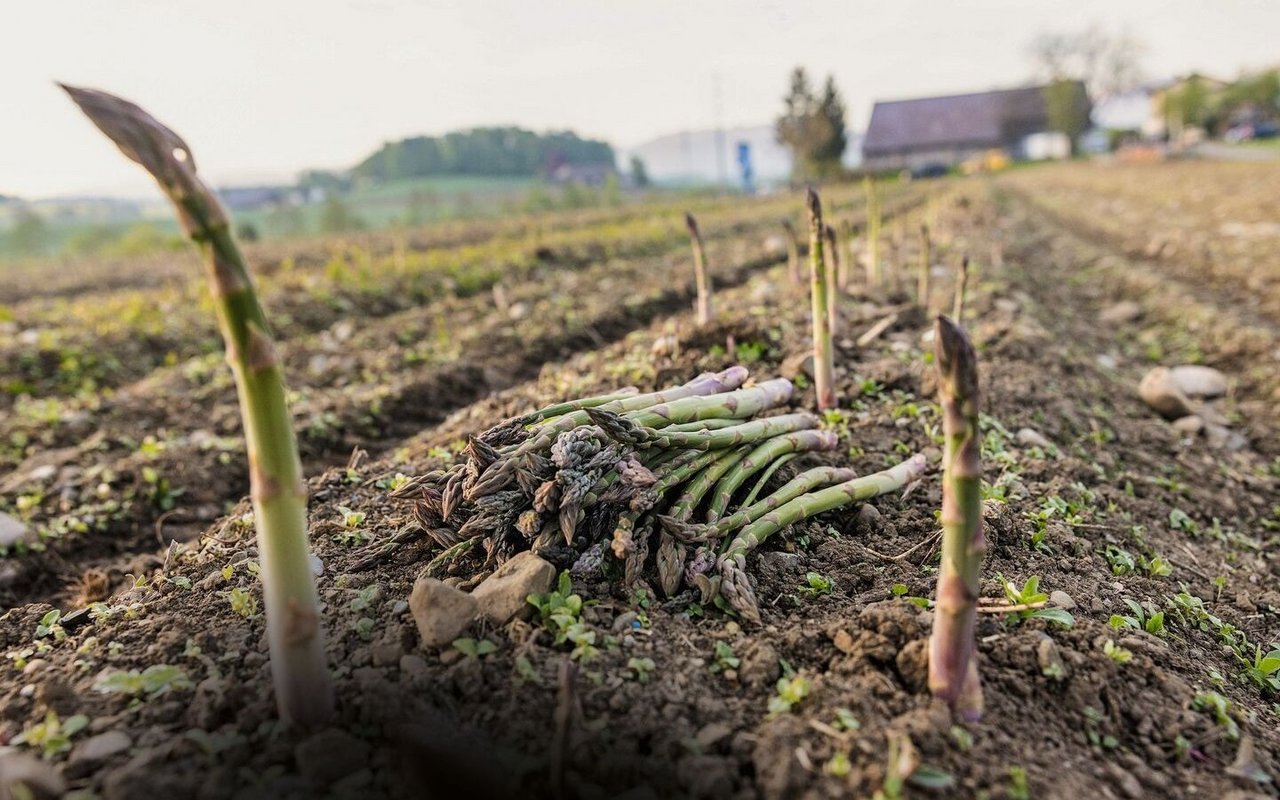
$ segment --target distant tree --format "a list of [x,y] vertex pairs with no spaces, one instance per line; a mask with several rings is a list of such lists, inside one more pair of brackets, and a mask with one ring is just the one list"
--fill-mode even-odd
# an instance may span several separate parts
[[236,225],[236,235],[242,242],[256,242],[260,240],[261,236],[257,226],[250,222],[246,221]]
[[845,108],[832,78],[828,77],[821,99],[814,96],[805,69],[798,66],[791,72],[789,90],[783,99],[784,111],[775,122],[776,140],[792,152],[794,177],[801,179],[813,178],[838,170],[846,142],[844,127]]
[[602,200],[605,205],[611,207],[619,207],[622,203],[622,199],[621,184],[617,173],[611,173],[606,176],[601,189]]
[[39,254],[48,246],[50,238],[50,232],[47,223],[36,211],[25,205],[19,205],[15,212],[13,222],[6,237],[7,248],[16,254],[26,256]]
[[491,127],[452,132],[440,137],[420,136],[387,143],[351,170],[354,177],[381,181],[443,175],[520,176],[529,177],[548,174],[561,164],[588,165],[616,163],[612,147],[606,142],[582,138],[569,131],[538,133],[515,127]]
[[297,182],[300,189],[308,192],[313,189],[319,189],[326,193],[345,192],[351,188],[352,181],[350,176],[342,173],[324,170],[308,170],[300,174]]
[[633,185],[639,188],[645,188],[652,185],[644,162],[639,156],[632,156],[630,160],[630,175]]
[[1073,154],[1079,138],[1089,126],[1089,103],[1082,84],[1076,80],[1061,79],[1050,82],[1043,90],[1048,121],[1050,130],[1061,132],[1069,138]]
[[820,163],[838,165],[847,146],[846,125],[846,111],[844,102],[835,84],[832,76],[828,76],[824,86],[823,94],[818,104],[817,112],[826,129],[826,138],[816,154],[817,159]]
[[338,195],[332,193],[325,201],[321,208],[319,224],[321,232],[334,233],[358,230],[364,227],[362,221],[355,215],[351,211]]
[[1210,102],[1210,93],[1199,75],[1191,75],[1178,87],[1170,89],[1164,94],[1162,111],[1170,128],[1175,131],[1189,125],[1202,126],[1207,124],[1211,113]]
[[1030,43],[1029,52],[1041,79],[1050,82],[1073,79],[1084,82],[1090,94],[1097,99],[1124,93],[1133,88],[1141,79],[1141,58],[1144,45],[1126,32],[1111,34],[1095,24],[1080,30],[1042,33]]

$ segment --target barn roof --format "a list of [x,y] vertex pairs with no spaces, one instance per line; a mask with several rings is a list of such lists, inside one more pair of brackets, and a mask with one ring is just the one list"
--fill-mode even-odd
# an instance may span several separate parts
[[[1044,99],[1044,86],[1022,88],[907,100],[879,102],[875,104],[863,143],[863,154],[870,156],[908,151],[961,146],[980,147],[996,147],[1005,143],[1009,137],[1022,135],[1044,129],[1048,122]],[[1082,85],[1079,90],[1084,97]]]

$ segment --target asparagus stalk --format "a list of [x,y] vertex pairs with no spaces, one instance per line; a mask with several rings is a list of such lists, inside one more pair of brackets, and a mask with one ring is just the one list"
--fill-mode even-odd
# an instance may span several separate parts
[[800,255],[798,236],[794,226],[789,219],[784,219],[782,224],[785,232],[788,262],[788,274],[793,284],[800,285],[803,281],[799,259]]
[[693,254],[697,296],[696,307],[696,320],[699,327],[710,323],[712,315],[711,286],[707,270],[704,247],[697,222],[691,213],[686,212],[685,219],[691,238]]
[[[625,413],[626,418],[639,425],[655,428],[707,419],[745,419],[765,410],[784,404],[789,400],[794,388],[789,379],[779,378],[765,381],[749,388],[710,396],[687,397]],[[602,406],[599,410],[607,412],[622,413],[618,409]]]
[[881,285],[880,242],[880,233],[882,221],[879,194],[875,180],[868,174],[863,181],[866,203],[867,228],[866,232],[868,251],[867,274],[869,286],[877,287]]
[[943,537],[933,629],[930,640],[929,685],[934,695],[945,700],[957,714],[974,721],[981,715],[983,701],[975,650],[976,602],[979,595],[982,562],[986,547],[982,523],[980,445],[978,418],[980,395],[975,351],[966,333],[958,324],[940,315],[935,324],[935,357],[945,440],[942,515]]
[[698,450],[715,450],[753,442],[776,435],[815,428],[819,420],[811,414],[801,413],[755,419],[738,425],[721,429],[691,432],[669,433],[641,426],[625,418],[592,408],[588,413],[594,424],[598,426],[611,438],[623,443],[643,448],[690,448]]
[[[517,472],[526,457],[549,448],[557,435],[582,425],[590,424],[590,419],[581,408],[556,418],[537,428],[537,435],[529,437],[514,451],[488,465],[466,488],[461,498],[471,500],[503,489],[516,479]],[[734,390],[746,380],[748,373],[742,366],[735,366],[718,373],[704,373],[686,384],[657,392],[627,396],[602,404],[597,408],[617,413],[652,407],[665,408],[669,402],[729,392],[724,397],[731,397],[737,394]],[[681,422],[689,420],[672,420]]]
[[962,257],[960,265],[957,272],[957,279],[955,291],[953,315],[957,325],[962,323],[966,295],[969,270],[969,258],[967,254]]
[[837,405],[835,393],[832,338],[831,301],[827,269],[824,257],[824,229],[820,198],[811,187],[806,194],[810,228],[810,267],[811,309],[813,333],[815,390],[819,410],[831,409]]
[[633,387],[627,387],[612,393],[568,401],[547,406],[538,410],[510,420],[511,424],[523,426],[531,425],[549,420],[576,411],[603,405],[629,397],[634,397],[638,395],[638,390]]
[[838,290],[839,284],[838,277],[842,271],[842,262],[835,230],[831,225],[824,225],[825,253],[831,260],[826,269],[827,305],[829,324],[831,335],[835,336],[839,329],[839,322],[837,309],[839,294]]
[[733,496],[746,480],[775,461],[781,456],[793,453],[835,449],[838,443],[838,436],[831,430],[804,430],[797,432],[773,437],[762,442],[739,463],[736,468],[720,479],[715,488],[706,514],[707,521],[713,523],[723,515]]
[[730,543],[717,562],[721,578],[720,590],[731,605],[749,621],[759,623],[762,618],[745,570],[745,556],[773,534],[790,525],[826,511],[900,489],[923,474],[926,464],[924,456],[918,454],[887,470],[802,495],[768,512],[743,528]]
[[797,457],[800,453],[788,453],[774,460],[761,474],[747,495],[742,501],[741,506],[745,507],[752,505],[778,469]]
[[931,243],[928,224],[921,224],[920,230],[921,242],[920,258],[918,268],[917,295],[917,302],[922,309],[928,310],[931,261]]
[[[669,515],[678,520],[687,520],[701,500],[720,478],[744,458],[750,448],[744,446],[726,453],[699,473],[688,485],[669,511]],[[671,597],[678,591],[688,547],[665,531],[660,536],[656,559],[660,586],[666,596]]]
[[203,253],[228,362],[235,377],[250,467],[250,493],[255,514],[267,624],[268,643],[278,710],[282,717],[306,728],[321,725],[333,715],[333,697],[325,657],[320,611],[308,553],[306,522],[307,495],[286,398],[282,370],[243,256],[233,238],[227,216],[213,192],[199,178],[191,149],[179,136],[136,105],[103,91],[61,86],[93,122],[129,158],[147,169],[176,208],[182,228]]

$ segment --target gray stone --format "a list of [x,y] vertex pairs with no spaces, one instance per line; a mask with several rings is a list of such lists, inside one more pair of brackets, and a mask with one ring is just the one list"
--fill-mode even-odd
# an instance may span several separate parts
[[1136,302],[1125,300],[1116,303],[1108,307],[1098,314],[1098,320],[1105,324],[1116,325],[1134,321],[1141,317],[1143,312],[1141,306]]
[[1069,594],[1061,590],[1056,590],[1050,593],[1049,600],[1050,605],[1056,607],[1068,610],[1076,608],[1077,604]]
[[479,617],[479,605],[475,597],[432,578],[423,577],[416,581],[410,597],[409,606],[419,632],[421,644],[424,648],[440,647],[449,644]]
[[1189,397],[1198,398],[1211,398],[1220,397],[1226,394],[1228,389],[1226,377],[1222,372],[1209,367],[1198,365],[1181,365],[1170,368],[1170,377],[1179,390]]
[[1047,438],[1037,431],[1033,429],[1024,427],[1018,430],[1014,436],[1018,444],[1029,447],[1039,447],[1043,449],[1051,448],[1052,444]]
[[1139,385],[1139,393],[1144,402],[1163,416],[1172,420],[1193,414],[1195,409],[1186,395],[1172,378],[1171,370],[1165,367],[1155,367],[1146,374]]
[[327,729],[308,738],[295,747],[294,753],[299,773],[313,788],[322,789],[349,775],[356,773],[367,766],[370,745],[344,732],[336,729]]
[[66,791],[66,783],[53,766],[39,759],[30,753],[13,748],[2,748],[0,752],[0,788],[0,796],[8,797],[11,788],[20,783],[37,796],[61,797]]
[[30,532],[23,522],[7,514],[0,513],[0,548],[9,548],[21,543],[29,542]]
[[122,753],[133,746],[133,741],[125,731],[106,731],[83,741],[72,752],[70,764],[103,762],[117,753]]
[[471,595],[479,605],[480,615],[495,625],[504,625],[518,615],[532,612],[532,607],[527,602],[528,595],[546,593],[553,585],[557,572],[553,565],[529,551],[524,551],[511,558],[475,588]]
[[1245,449],[1250,443],[1245,436],[1222,425],[1216,424],[1208,424],[1205,428],[1205,434],[1210,446],[1231,452],[1235,452]]
[[1037,658],[1041,674],[1059,681],[1064,680],[1066,676],[1066,668],[1056,644],[1050,637],[1046,636],[1039,643],[1037,650]]

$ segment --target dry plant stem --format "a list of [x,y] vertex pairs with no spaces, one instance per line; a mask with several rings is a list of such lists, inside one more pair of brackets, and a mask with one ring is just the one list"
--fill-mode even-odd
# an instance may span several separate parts
[[833,409],[837,404],[835,393],[831,320],[829,283],[824,255],[824,228],[820,198],[812,188],[807,191],[807,204],[810,232],[810,269],[811,313],[813,332],[814,379],[818,410]]
[[836,233],[833,227],[829,225],[824,225],[825,253],[831,261],[826,270],[827,301],[829,328],[833,337],[838,333],[839,325],[837,302],[839,297],[838,286],[838,276],[842,270],[842,260],[839,249]]
[[838,445],[838,436],[831,430],[805,430],[770,438],[760,443],[739,463],[716,484],[706,515],[707,522],[714,523],[722,516],[729,505],[733,496],[745,481],[784,455],[793,453],[832,450]]
[[181,138],[136,105],[105,92],[62,86],[85,113],[129,158],[142,165],[155,179],[176,208],[183,231],[198,245],[204,257],[219,326],[236,383],[250,467],[250,492],[255,515],[271,667],[280,716],[304,727],[315,727],[327,721],[333,714],[333,694],[326,662],[318,600],[309,558],[306,522],[307,497],[279,361],[248,272],[219,201],[198,176],[192,152]]
[[933,629],[930,640],[929,663],[929,687],[964,719],[975,720],[981,715],[983,702],[975,651],[976,604],[979,596],[982,562],[986,547],[982,524],[980,445],[978,414],[980,399],[975,350],[962,328],[942,315],[935,322],[935,356],[945,437],[942,515],[943,537]]
[[920,259],[918,267],[917,294],[917,301],[920,307],[927,312],[929,303],[930,268],[932,255],[929,229],[926,224],[922,224],[920,229],[921,241]]
[[957,324],[962,324],[966,295],[969,272],[969,258],[966,254],[962,259],[957,273],[957,277],[954,301],[953,313],[953,317]]
[[742,529],[730,543],[717,562],[721,578],[721,590],[726,600],[748,620],[757,623],[761,621],[758,607],[745,570],[745,557],[770,536],[785,527],[823,512],[898,490],[923,475],[926,465],[924,456],[918,454],[892,468],[802,495],[773,509]]
[[799,286],[804,281],[799,260],[800,252],[798,236],[794,226],[789,219],[782,222],[785,233],[785,239],[788,261],[788,274],[792,283]]
[[696,305],[696,321],[699,326],[707,325],[711,321],[712,313],[711,287],[707,267],[704,248],[698,225],[692,214],[686,212],[685,219],[691,238],[693,254],[697,296]]

